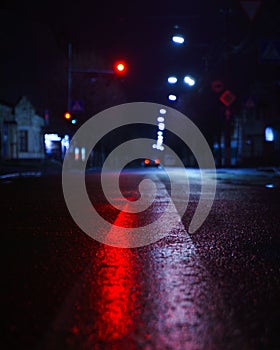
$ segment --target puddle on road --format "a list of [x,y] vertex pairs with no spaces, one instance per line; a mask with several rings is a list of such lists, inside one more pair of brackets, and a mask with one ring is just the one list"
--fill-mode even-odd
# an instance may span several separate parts
[[219,178],[217,178],[218,181],[223,184],[228,185],[238,186],[255,187],[270,189],[274,189],[276,188],[278,189],[280,187],[279,184],[271,183],[267,183],[264,181],[260,181],[258,178],[258,180],[254,182],[255,181],[235,180],[231,180]]
[[12,173],[0,175],[1,184],[8,184],[13,182],[13,180],[21,178],[35,177],[39,177],[42,176],[42,172],[40,171],[30,171],[26,172],[22,172]]

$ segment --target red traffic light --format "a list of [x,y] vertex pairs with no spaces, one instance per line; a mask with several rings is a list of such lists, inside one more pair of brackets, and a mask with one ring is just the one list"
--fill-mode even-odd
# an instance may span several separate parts
[[116,62],[114,66],[114,70],[117,74],[121,75],[125,73],[126,73],[127,69],[127,66],[125,62],[123,61],[120,61]]
[[64,115],[64,118],[68,120],[72,119],[71,118],[71,114],[68,112],[67,111]]

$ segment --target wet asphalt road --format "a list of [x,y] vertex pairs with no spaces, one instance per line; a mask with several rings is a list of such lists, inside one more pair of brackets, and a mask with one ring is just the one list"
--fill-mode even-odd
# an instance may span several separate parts
[[[3,252],[2,293],[4,329],[4,337],[1,342],[3,349],[204,349],[280,349],[280,183],[278,175],[271,173],[230,170],[219,171],[216,198],[210,214],[201,228],[189,236],[187,229],[198,201],[200,189],[198,171],[190,171],[191,194],[188,209],[182,220],[165,238],[147,246],[130,249],[112,247],[95,241],[80,230],[70,216],[63,198],[60,175],[5,179],[0,182],[1,200],[1,230]],[[144,218],[128,217],[109,209],[100,191],[99,175],[95,173],[87,175],[87,188],[94,205],[111,222],[130,222],[131,227],[158,217],[165,207],[164,196],[168,196],[169,182],[161,171],[131,171],[124,175],[121,182],[122,189],[127,196],[137,200],[138,193],[135,184],[145,175],[155,177],[167,190],[162,193],[160,200]]]

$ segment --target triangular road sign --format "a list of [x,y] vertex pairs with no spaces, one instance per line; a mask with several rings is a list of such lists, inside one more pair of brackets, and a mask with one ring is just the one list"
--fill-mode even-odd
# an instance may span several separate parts
[[255,106],[255,102],[253,98],[251,97],[253,96],[249,96],[245,103],[245,107],[249,109],[252,108],[256,107]]
[[274,41],[269,41],[266,46],[262,54],[262,60],[275,61],[279,61],[280,59],[280,53]]
[[83,112],[84,110],[84,106],[83,101],[77,100],[73,100],[71,106],[71,111],[74,112]]
[[245,1],[240,1],[240,3],[244,10],[247,14],[249,16],[250,20],[253,20],[261,4],[261,0],[249,0]]

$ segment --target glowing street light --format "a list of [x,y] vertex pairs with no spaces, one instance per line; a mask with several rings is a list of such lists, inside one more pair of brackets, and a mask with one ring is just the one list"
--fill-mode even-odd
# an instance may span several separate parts
[[194,86],[196,82],[195,81],[193,78],[189,76],[185,76],[184,78],[184,82],[188,85],[190,86]]
[[168,97],[169,100],[172,101],[176,101],[177,100],[177,96],[173,94],[170,94]]
[[175,76],[172,76],[168,77],[168,83],[171,84],[176,84],[177,82],[177,78]]
[[178,34],[177,34],[172,37],[172,41],[176,44],[179,44],[180,45],[184,43],[184,37],[182,35]]
[[158,125],[158,129],[162,131],[165,129],[165,124],[163,123],[159,123]]

